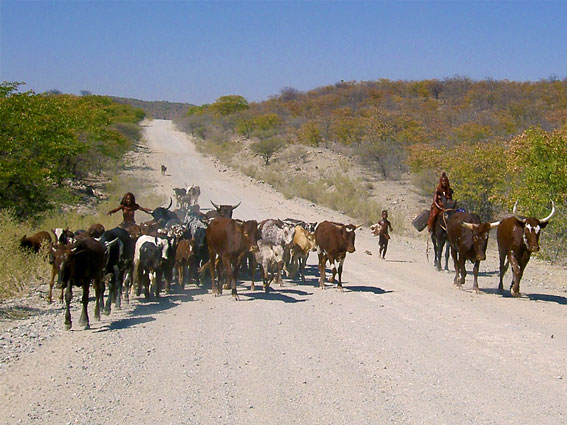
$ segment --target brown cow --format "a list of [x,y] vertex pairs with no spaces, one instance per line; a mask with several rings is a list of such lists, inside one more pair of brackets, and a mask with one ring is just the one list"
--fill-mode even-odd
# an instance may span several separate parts
[[40,231],[29,237],[25,235],[21,238],[20,243],[21,248],[30,249],[37,254],[41,248],[42,244],[47,243],[51,243],[52,241],[50,234],[46,231]]
[[513,278],[510,289],[511,295],[515,297],[520,297],[519,285],[525,268],[530,259],[531,253],[539,251],[539,238],[541,229],[545,228],[555,212],[555,205],[552,200],[552,211],[547,217],[541,220],[533,217],[523,218],[517,215],[516,210],[518,201],[516,201],[513,210],[513,216],[503,219],[498,227],[497,234],[497,240],[499,252],[499,284],[498,289],[499,293],[503,293],[503,278],[510,264],[512,266]]
[[482,223],[479,216],[473,213],[459,212],[455,212],[449,219],[447,223],[447,228],[448,240],[451,250],[451,254],[454,262],[455,272],[454,284],[461,288],[465,281],[466,273],[465,262],[468,260],[474,263],[473,271],[474,279],[473,288],[477,294],[479,293],[478,282],[478,274],[480,262],[486,259],[486,251],[490,229],[497,227],[500,222],[486,223]]
[[317,250],[319,259],[320,287],[324,290],[325,274],[325,268],[327,259],[332,266],[332,276],[330,282],[334,283],[335,276],[337,273],[337,269],[334,262],[338,262],[338,284],[338,288],[342,290],[342,274],[343,264],[347,253],[355,253],[355,230],[359,227],[352,224],[346,225],[339,223],[324,221],[317,226],[315,232],[315,236],[318,247]]
[[247,253],[257,251],[258,248],[257,243],[258,223],[254,220],[241,222],[225,217],[216,217],[208,226],[206,230],[206,238],[209,255],[209,266],[211,277],[212,287],[212,291],[215,296],[222,294],[222,285],[215,282],[214,271],[216,264],[216,260],[217,254],[224,266],[226,274],[232,290],[232,296],[236,299],[238,299],[236,287],[236,278],[233,273],[233,266],[236,271],[242,259]]
[[[51,279],[49,284],[48,303],[52,303],[52,297],[53,289],[55,282],[55,276],[59,276],[60,268],[64,258],[69,255],[70,252],[73,247],[72,243],[67,244],[59,243],[51,247],[48,258],[48,262],[52,265]],[[61,288],[61,293],[59,299],[63,303],[64,288]]]
[[92,224],[87,230],[87,235],[93,238],[100,238],[105,231],[105,226],[99,223],[95,223],[97,224]]
[[175,266],[177,270],[178,278],[178,282],[181,289],[184,289],[186,271],[192,259],[194,254],[194,250],[195,240],[182,239],[176,246],[175,259]]

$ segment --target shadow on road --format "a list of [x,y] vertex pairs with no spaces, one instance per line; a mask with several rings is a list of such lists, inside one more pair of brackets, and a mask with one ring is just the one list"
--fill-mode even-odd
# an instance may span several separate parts
[[353,292],[359,292],[372,293],[376,295],[381,295],[389,293],[390,293],[394,292],[390,290],[385,290],[381,288],[372,286],[345,286],[345,289],[349,290]]

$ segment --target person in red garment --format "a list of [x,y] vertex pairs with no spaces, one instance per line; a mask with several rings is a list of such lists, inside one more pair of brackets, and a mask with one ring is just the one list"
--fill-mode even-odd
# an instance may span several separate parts
[[445,172],[440,175],[439,183],[436,188],[434,193],[433,202],[431,207],[430,216],[427,224],[429,232],[431,233],[436,220],[438,216],[445,208],[445,202],[448,200],[452,200],[453,192],[452,188],[450,186],[449,180]]
[[126,228],[136,224],[135,219],[135,211],[140,210],[149,214],[151,214],[152,210],[145,208],[141,206],[136,203],[135,197],[132,192],[127,192],[123,197],[118,207],[109,211],[108,216],[122,209],[123,215],[123,221],[120,225],[120,227]]

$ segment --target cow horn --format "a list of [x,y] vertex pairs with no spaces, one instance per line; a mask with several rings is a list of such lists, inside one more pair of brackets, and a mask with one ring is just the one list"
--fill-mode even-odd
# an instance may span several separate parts
[[171,208],[172,204],[172,199],[170,196],[170,202],[169,206],[164,209],[169,210]]
[[540,223],[544,223],[548,222],[551,219],[555,212],[555,205],[553,200],[551,200],[552,205],[552,209],[551,213],[545,218],[540,220],[539,219]]
[[233,206],[233,209],[236,209],[241,203],[240,201],[237,205]]
[[490,228],[492,229],[498,226],[499,226],[500,222],[501,221],[496,221],[498,222],[494,222],[490,223]]
[[474,228],[475,224],[466,222],[462,222],[461,225],[466,228],[472,231],[474,230]]
[[526,218],[521,218],[521,217],[517,215],[516,209],[517,209],[518,200],[517,200],[514,205],[513,212],[514,217],[519,221],[523,223],[527,222],[526,221]]
[[214,207],[214,208],[218,210],[219,209],[219,205],[218,207],[214,202],[210,201],[211,203]]

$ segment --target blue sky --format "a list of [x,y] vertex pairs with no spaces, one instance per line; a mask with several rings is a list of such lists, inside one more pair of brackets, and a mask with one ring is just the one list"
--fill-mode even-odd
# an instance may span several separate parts
[[533,81],[550,77],[567,78],[567,1],[317,1],[51,1],[0,1],[0,81],[26,81],[24,88],[40,92],[54,89],[77,94],[84,89],[96,94],[130,97],[146,100],[164,100],[197,104],[210,103],[222,95],[239,94],[251,101],[263,101],[288,86],[303,91],[340,81],[360,81],[384,78],[399,80],[441,79],[458,75],[478,80],[486,78]]

